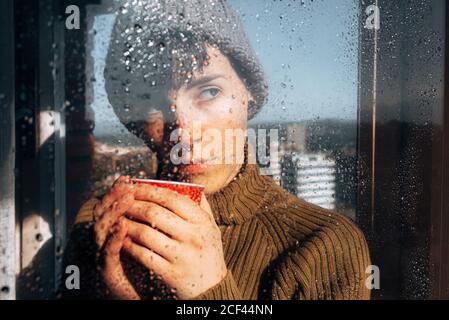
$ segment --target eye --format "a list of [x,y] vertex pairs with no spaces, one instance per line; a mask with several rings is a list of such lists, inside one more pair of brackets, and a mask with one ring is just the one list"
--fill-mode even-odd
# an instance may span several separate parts
[[199,95],[200,99],[207,101],[215,98],[219,95],[220,91],[220,89],[219,89],[215,87],[211,88],[208,88],[204,90],[203,89]]

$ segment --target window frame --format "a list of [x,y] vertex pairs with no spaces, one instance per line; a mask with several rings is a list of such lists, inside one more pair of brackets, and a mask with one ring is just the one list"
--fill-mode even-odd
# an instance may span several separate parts
[[0,165],[0,226],[0,270],[2,270],[2,275],[0,278],[0,300],[7,300],[14,299],[16,294],[15,277],[16,242],[15,239],[15,193],[15,120],[14,107],[15,103],[14,96],[15,89],[14,66],[14,16],[13,12],[14,6],[13,0],[0,1],[0,70],[2,70],[0,77],[0,91],[3,95],[0,98]]
[[[380,290],[373,291],[373,298],[382,299],[432,298],[437,299],[448,298],[449,253],[448,246],[449,221],[448,174],[448,84],[445,76],[448,72],[448,28],[447,24],[448,8],[443,0],[431,0],[419,5],[410,6],[409,1],[403,0],[398,1],[378,0],[377,4],[381,13],[381,29],[372,31],[365,28],[363,18],[360,24],[360,46],[358,174],[359,183],[357,220],[368,239],[373,264],[380,267]],[[425,33],[440,39],[441,55],[435,54],[431,62],[420,59],[420,54],[426,53]],[[428,109],[421,113],[419,101],[425,101],[419,95],[417,82],[426,88],[435,87],[434,96],[428,98]],[[421,261],[412,254],[418,249],[428,261]],[[415,44],[417,30],[421,31],[422,43]],[[361,7],[366,8],[373,1],[361,0]],[[426,72],[432,72],[433,78],[427,77]],[[416,194],[411,200],[409,194]],[[418,279],[423,281],[417,286]]]
[[[449,89],[449,83],[445,75],[449,74],[449,6],[442,0],[428,0],[433,16],[425,18],[429,28],[436,28],[441,32],[443,49],[438,65],[443,65],[443,83],[434,85],[439,88],[436,97],[445,103],[433,103],[429,117],[430,125],[424,128],[422,136],[409,138],[416,129],[405,124],[423,120],[415,114],[416,109],[405,108],[404,103],[413,96],[398,96],[396,90],[409,93],[407,83],[398,85],[396,80],[414,76],[425,80],[422,70],[427,70],[424,62],[415,59],[406,41],[414,36],[403,11],[395,12],[395,8],[405,9],[409,1],[374,0],[381,10],[381,30],[375,31],[364,28],[363,9],[360,21],[360,44],[358,132],[358,179],[357,222],[367,236],[373,260],[381,269],[381,290],[373,294],[373,298],[413,298],[414,289],[410,285],[415,278],[403,272],[413,261],[408,260],[410,253],[404,239],[418,244],[429,256],[428,265],[423,266],[429,279],[420,295],[427,292],[426,298],[449,299],[449,196]],[[54,141],[43,150],[36,149],[32,157],[39,162],[39,172],[34,172],[22,154],[18,155],[14,165],[14,143],[6,147],[0,145],[3,177],[0,187],[1,206],[4,211],[3,190],[15,191],[16,211],[0,217],[8,222],[7,233],[14,234],[16,222],[20,225],[29,213],[36,210],[49,219],[52,232],[56,237],[50,241],[49,264],[38,268],[37,274],[43,277],[51,274],[53,279],[36,298],[50,298],[57,289],[62,273],[58,252],[64,244],[70,211],[83,201],[83,196],[73,199],[63,198],[67,194],[75,194],[83,186],[69,185],[63,189],[68,173],[65,163],[73,160],[71,152],[81,144],[88,143],[90,124],[78,121],[83,118],[83,100],[75,101],[78,114],[64,117],[65,95],[80,78],[64,71],[75,63],[79,63],[82,55],[65,55],[75,48],[82,49],[86,38],[82,19],[81,30],[68,32],[65,28],[63,19],[53,19],[53,24],[48,25],[46,20],[52,16],[64,17],[65,4],[55,0],[39,1],[39,30],[36,42],[39,48],[38,72],[26,78],[28,85],[33,86],[37,98],[29,102],[37,112],[49,105],[47,110],[60,114]],[[413,222],[404,229],[396,227],[399,220],[394,210],[399,205],[395,201],[405,194],[417,191],[407,187],[384,193],[379,187],[390,185],[393,177],[401,176],[403,182],[413,182],[417,175],[425,188],[414,204],[416,209],[407,209],[406,213]],[[0,81],[0,91],[17,93],[13,85],[18,79],[18,70],[14,71],[14,38],[6,37],[7,41],[1,45],[8,49],[0,51],[7,56],[0,61],[9,73],[9,81]],[[0,126],[0,135],[14,140],[17,111],[17,102],[12,94],[7,97],[10,111],[1,115],[11,119],[9,126]],[[1,21],[10,25],[3,29],[6,35],[12,35],[16,22],[11,17],[21,17],[11,12],[19,1],[6,0],[1,3]],[[422,167],[393,168],[390,161],[401,163],[407,160],[406,149],[411,145],[423,148],[419,155]],[[400,32],[401,48],[382,41],[399,32],[393,26],[401,25],[406,20]],[[23,297],[14,290],[14,277],[9,277],[10,290],[6,298]],[[407,228],[416,226],[425,231],[421,238],[409,234]],[[101,2],[80,0],[69,3],[80,6],[82,17],[86,5]],[[15,236],[6,239],[6,248],[14,253]],[[30,172],[36,180],[30,188],[21,189],[29,177]],[[34,123],[35,139],[39,137],[39,117]],[[48,63],[54,63],[61,68],[53,75]],[[365,8],[374,2],[369,0],[360,0],[360,8]],[[16,262],[8,261],[7,269],[16,271]],[[410,74],[404,67],[413,62],[415,67]],[[24,199],[32,194],[32,204],[24,205]],[[87,158],[74,159],[84,165],[91,161]],[[58,160],[48,167],[48,155]],[[397,121],[384,132],[384,123]],[[15,139],[16,153],[24,152]],[[25,280],[19,277],[17,283],[20,288]],[[78,133],[76,139],[68,138],[71,133]],[[400,56],[403,52],[411,53],[409,57]],[[26,249],[19,241],[16,248]],[[62,44],[52,49],[52,43]],[[17,180],[20,188],[13,186]],[[401,64],[394,57],[401,57]],[[65,139],[64,125],[68,134]],[[397,101],[392,107],[390,101]],[[0,299],[5,298],[0,291]],[[390,74],[396,77],[383,77]],[[45,93],[38,94],[45,88]]]

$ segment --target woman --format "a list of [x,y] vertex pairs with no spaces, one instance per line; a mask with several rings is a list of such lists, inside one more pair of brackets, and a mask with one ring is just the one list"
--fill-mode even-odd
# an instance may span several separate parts
[[[113,31],[105,69],[106,87],[109,99],[117,115],[129,130],[144,140],[158,155],[158,179],[184,181],[205,185],[204,195],[200,205],[175,192],[155,187],[131,185],[128,177],[121,177],[111,190],[100,199],[91,199],[81,208],[66,254],[66,263],[81,266],[81,291],[63,291],[66,297],[136,299],[368,299],[371,295],[365,284],[365,270],[370,264],[368,249],[363,235],[353,223],[343,216],[308,203],[284,191],[269,178],[260,174],[257,165],[249,163],[252,146],[244,143],[243,161],[239,161],[239,146],[222,143],[214,153],[195,155],[195,145],[207,149],[206,132],[212,130],[225,136],[227,130],[244,131],[247,127],[247,121],[257,113],[266,100],[267,90],[261,68],[243,31],[240,21],[224,1],[128,1],[121,7]],[[195,129],[199,123],[200,139],[193,138]],[[184,161],[174,161],[179,150]],[[233,156],[231,162],[223,160],[225,154]],[[172,152],[181,143],[185,148]]]

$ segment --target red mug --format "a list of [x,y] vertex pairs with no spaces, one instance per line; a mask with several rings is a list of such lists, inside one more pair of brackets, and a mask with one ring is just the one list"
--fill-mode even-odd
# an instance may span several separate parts
[[180,194],[187,196],[198,204],[200,204],[203,191],[205,187],[201,185],[179,182],[158,180],[146,179],[131,179],[132,184],[145,184],[172,190]]

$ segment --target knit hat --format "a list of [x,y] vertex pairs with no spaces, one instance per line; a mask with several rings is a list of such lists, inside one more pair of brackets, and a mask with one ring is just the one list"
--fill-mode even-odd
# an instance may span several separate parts
[[[104,72],[108,97],[119,119],[130,129],[145,116],[143,112],[148,112],[166,103],[161,92],[168,92],[169,87],[173,85],[173,72],[178,72],[178,77],[184,77],[188,80],[192,72],[202,65],[206,44],[215,45],[228,57],[254,98],[248,109],[249,118],[253,117],[267,101],[267,87],[262,68],[252,49],[239,19],[225,0],[130,0],[122,2],[113,29]],[[177,66],[173,65],[176,56]]]

